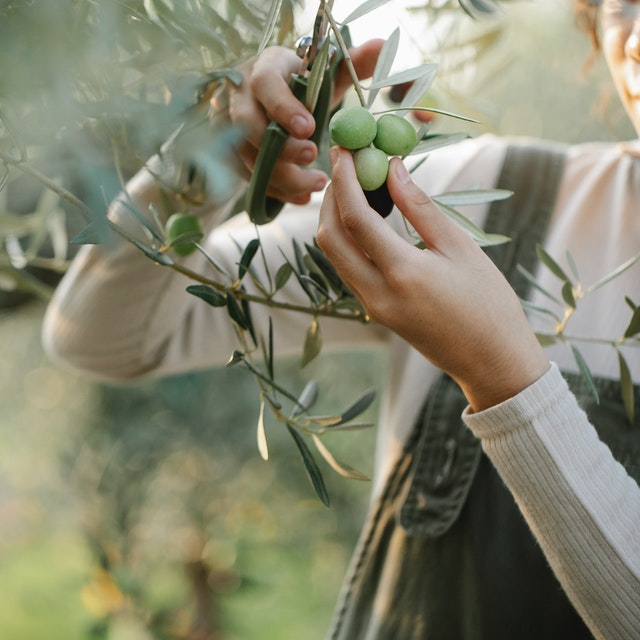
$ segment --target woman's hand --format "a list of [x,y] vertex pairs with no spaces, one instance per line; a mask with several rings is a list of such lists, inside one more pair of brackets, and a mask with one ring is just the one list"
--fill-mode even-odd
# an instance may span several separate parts
[[[272,47],[267,49],[258,57],[240,68],[245,78],[240,88],[230,88],[229,105],[230,121],[246,130],[246,140],[239,150],[241,161],[248,175],[253,171],[257,154],[267,125],[272,120],[276,120],[291,134],[274,169],[268,195],[282,201],[302,204],[308,201],[312,192],[321,190],[326,186],[327,178],[322,171],[305,168],[316,159],[318,150],[315,144],[308,139],[314,131],[315,121],[302,103],[294,97],[288,86],[291,74],[300,71],[301,60],[294,51],[281,47]],[[373,40],[349,51],[358,77],[369,78],[373,72],[383,41]],[[340,100],[351,84],[351,79],[345,64],[338,69],[334,94],[336,102]]]
[[387,183],[394,202],[425,243],[426,250],[418,249],[399,236],[368,204],[356,179],[351,153],[335,146],[331,151],[333,168],[332,179],[321,210],[317,241],[347,285],[358,298],[373,321],[385,326],[406,340],[426,357],[458,382],[475,412],[512,397],[540,377],[549,368],[549,362],[527,321],[517,296],[499,270],[467,233],[446,217],[412,180],[400,159],[392,159]]

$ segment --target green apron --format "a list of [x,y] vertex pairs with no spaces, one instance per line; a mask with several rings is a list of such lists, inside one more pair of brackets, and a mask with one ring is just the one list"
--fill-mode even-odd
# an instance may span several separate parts
[[[372,505],[339,602],[329,638],[333,640],[579,640],[593,638],[562,589],[514,501],[478,442],[459,417],[468,403],[457,385],[444,374],[429,392],[415,426],[376,503]],[[528,284],[516,268],[519,263],[533,272],[536,261],[536,246],[544,237],[564,162],[564,147],[554,146],[535,149],[509,146],[497,187],[514,190],[514,197],[493,204],[485,227],[510,236],[513,242],[487,250],[521,297],[526,297]],[[595,378],[601,401],[597,405],[580,375],[564,375],[604,442],[635,479],[640,480],[640,423],[630,427],[622,403],[619,382]]]

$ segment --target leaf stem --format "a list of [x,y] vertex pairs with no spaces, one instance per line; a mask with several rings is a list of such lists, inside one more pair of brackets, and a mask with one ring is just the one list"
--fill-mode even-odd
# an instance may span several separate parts
[[325,12],[337,41],[352,79],[361,106],[366,106],[367,102],[366,97],[365,97],[356,72],[347,46],[340,31],[339,26],[335,20],[329,7],[325,5]]

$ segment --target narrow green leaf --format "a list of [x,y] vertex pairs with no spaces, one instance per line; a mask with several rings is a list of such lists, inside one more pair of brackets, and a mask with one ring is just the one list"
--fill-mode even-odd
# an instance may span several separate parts
[[640,307],[636,307],[633,312],[631,319],[624,333],[623,338],[626,339],[636,335],[640,332]]
[[302,275],[299,277],[316,289],[324,298],[329,299],[331,298],[331,293],[330,295],[328,284],[325,280],[321,275],[311,271],[308,275]]
[[318,451],[329,465],[338,473],[344,477],[357,480],[365,481],[369,481],[370,478],[358,470],[335,458],[335,457],[328,449],[316,434],[312,434],[312,439]]
[[622,353],[618,350],[618,354],[620,378],[622,398],[626,414],[630,424],[634,424],[635,408],[634,386],[628,365]]
[[364,393],[343,412],[340,417],[340,424],[348,422],[361,414],[370,407],[374,400],[376,394],[374,390],[371,390]]
[[274,366],[273,333],[273,321],[271,316],[269,316],[268,331],[268,340],[265,348],[264,355],[265,366],[270,379],[274,380]]
[[558,340],[557,335],[553,334],[536,333],[536,337],[539,343],[543,347],[553,346],[551,345],[557,344]]
[[372,11],[390,2],[390,0],[368,0],[360,5],[341,22],[342,25],[346,25],[350,23]]
[[526,269],[522,265],[518,264],[516,267],[518,271],[528,282],[532,286],[539,291],[546,297],[553,302],[561,306],[562,306],[562,302],[545,288],[539,284],[535,277]]
[[339,431],[354,431],[373,428],[377,425],[373,422],[359,422],[357,423],[351,422],[347,424],[337,424],[333,426],[329,425],[316,431],[320,435],[321,435],[330,431],[332,432]]
[[284,262],[278,269],[276,273],[275,280],[275,287],[276,291],[280,290],[285,286],[293,272],[292,266],[288,262]]
[[576,282],[580,280],[578,271],[577,266],[573,257],[571,253],[567,250],[566,257],[567,263],[572,274]]
[[345,285],[329,260],[321,249],[313,244],[305,243],[305,246],[312,260],[325,277],[333,291],[338,295],[341,295],[345,290]]
[[565,282],[570,282],[569,278],[564,271],[550,255],[546,251],[541,245],[537,245],[536,250],[538,257],[545,266],[555,275],[560,279]]
[[455,209],[446,205],[440,203],[437,198],[432,198],[439,205],[443,212],[462,228],[469,233],[472,238],[477,242],[479,246],[491,246],[510,242],[510,238],[499,234],[488,233],[483,230],[472,222],[466,217]]
[[[397,27],[391,34],[384,44],[382,48],[376,64],[372,78],[372,86],[380,83],[383,79],[387,78],[394,62],[398,50],[400,33]],[[374,89],[369,91],[367,103],[367,107],[371,107],[379,91]]]
[[210,285],[202,284],[191,285],[186,288],[187,292],[203,300],[213,307],[224,307],[227,303],[226,296]]
[[260,242],[258,238],[253,238],[246,246],[243,251],[239,264],[238,279],[242,280],[250,265],[260,246]]
[[257,348],[258,345],[257,334],[256,334],[254,325],[249,301],[243,298],[240,302],[244,318],[245,318],[248,330],[251,336],[253,343]]
[[469,135],[464,133],[457,133],[455,134],[430,134],[422,137],[416,146],[409,155],[410,156],[420,155],[451,144],[454,144],[470,137]]
[[302,457],[303,462],[308,476],[316,493],[325,506],[330,507],[330,499],[320,470],[311,452],[304,441],[302,437],[295,428],[288,424],[286,425],[297,446]]
[[139,241],[134,239],[133,238],[132,242],[136,247],[148,257],[157,263],[163,266],[169,266],[173,264],[173,262],[170,257],[163,253],[155,249],[148,247]]
[[243,353],[238,350],[234,350],[225,365],[226,367],[230,367],[235,365],[245,360]]
[[625,296],[625,301],[626,303],[631,309],[633,312],[637,307],[637,306],[634,302],[629,296]]
[[[369,86],[369,90],[378,90],[387,87],[416,81],[426,75],[430,77],[435,75],[439,65],[435,63],[426,63],[418,66],[407,69],[386,77],[382,77],[378,80],[372,82]],[[416,103],[408,104],[402,103],[399,109],[409,109]],[[420,97],[423,96],[421,92]]]
[[507,199],[513,195],[513,192],[505,189],[473,189],[448,192],[435,196],[439,203],[454,207],[487,203]]
[[305,338],[302,357],[300,366],[303,368],[308,364],[320,353],[322,345],[322,338],[320,330],[320,326],[316,318],[314,317],[310,326],[308,327]]
[[326,38],[317,54],[316,60],[313,65],[307,81],[307,89],[305,99],[307,108],[309,112],[313,113],[315,109],[321,89],[323,83],[327,77],[325,73],[327,68],[330,43],[330,38]]
[[599,403],[599,395],[590,370],[584,358],[579,350],[571,343],[571,349],[575,360],[584,379],[596,402]]
[[637,263],[640,259],[640,253],[639,253],[621,265],[612,272],[595,283],[588,288],[587,292],[592,292],[606,284]]
[[413,111],[423,111],[433,113],[476,124],[479,124],[479,121],[473,118],[465,116],[452,112],[430,107],[423,107],[416,105],[410,108]]
[[95,245],[104,243],[110,236],[110,232],[107,225],[102,222],[94,221],[85,227],[75,236],[70,240],[71,244],[93,244]]
[[246,318],[239,304],[235,297],[234,292],[229,289],[227,289],[226,295],[227,311],[232,320],[236,322],[241,329],[248,330],[249,326]]
[[438,68],[438,65],[431,63],[425,71],[413,84],[402,100],[401,104],[401,108],[412,108],[417,105],[430,88],[436,76]]
[[258,47],[257,54],[260,54],[269,44],[275,31],[283,0],[272,0],[262,36],[262,38]]
[[297,400],[297,404],[294,408],[291,414],[292,418],[296,417],[302,413],[308,411],[315,403],[318,396],[319,386],[316,380],[310,380],[305,386]]
[[520,299],[521,304],[526,311],[532,312],[536,313],[540,315],[549,316],[557,323],[560,323],[561,321],[557,314],[546,308],[533,304],[529,301],[522,299]]
[[561,293],[563,299],[566,303],[568,305],[572,308],[576,308],[576,302],[573,287],[570,281],[568,281],[563,284],[562,288]]
[[264,416],[265,408],[265,403],[264,398],[261,401],[258,421],[257,426],[257,444],[259,452],[263,460],[267,461],[269,457],[268,445],[266,436]]

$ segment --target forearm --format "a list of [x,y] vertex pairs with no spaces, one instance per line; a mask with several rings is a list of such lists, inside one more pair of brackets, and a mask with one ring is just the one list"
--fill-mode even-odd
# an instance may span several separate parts
[[482,441],[483,447],[512,493],[556,574],[576,608],[598,638],[635,639],[640,632],[640,545],[638,539],[640,528],[640,488],[613,458],[610,451],[600,440],[555,367],[515,398],[477,414],[466,413],[464,417],[467,424]]
[[[84,246],[56,292],[45,317],[43,334],[45,346],[54,358],[103,378],[129,378],[143,375],[156,368],[162,368],[161,361],[166,359],[170,332],[185,322],[185,315],[189,313],[188,295],[184,290],[189,282],[183,275],[168,267],[161,267],[142,253],[134,244],[116,232],[104,244]],[[170,159],[153,158],[150,171],[144,168],[111,205],[108,216],[114,226],[148,244],[140,223],[132,212],[134,207],[139,215],[151,219],[150,207],[154,207],[162,220],[175,211],[194,206],[174,195],[175,171]],[[223,208],[210,205],[195,207],[212,225],[225,214]],[[196,271],[204,269],[206,260],[199,254],[193,254],[185,262]],[[176,300],[173,309],[162,303],[167,299]]]

